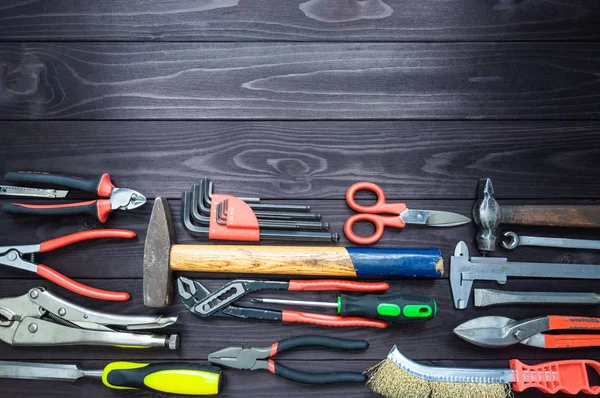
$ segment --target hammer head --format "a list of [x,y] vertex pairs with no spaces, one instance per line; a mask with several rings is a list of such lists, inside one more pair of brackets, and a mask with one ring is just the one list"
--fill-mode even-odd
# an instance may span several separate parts
[[175,235],[173,223],[167,200],[158,196],[155,200],[149,224],[145,243],[144,256],[143,287],[144,304],[149,307],[155,307],[155,308],[168,306],[172,300],[172,280],[170,264],[170,253],[171,247],[175,239]]
[[476,241],[480,251],[485,252],[493,251],[495,247],[497,238],[497,229],[501,219],[501,210],[500,206],[494,197],[494,190],[490,178],[479,179],[477,194],[478,192],[478,198],[472,210],[473,219],[477,227]]

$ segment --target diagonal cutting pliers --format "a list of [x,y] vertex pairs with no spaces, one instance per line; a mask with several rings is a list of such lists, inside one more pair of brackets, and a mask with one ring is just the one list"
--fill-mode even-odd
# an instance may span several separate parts
[[475,345],[486,347],[506,347],[517,343],[540,348],[568,348],[600,346],[600,334],[545,334],[545,332],[563,330],[576,331],[580,332],[586,330],[600,332],[600,318],[571,316],[560,316],[550,315],[519,321],[500,316],[486,316],[473,319],[462,324],[454,329],[454,333],[461,338]]
[[0,246],[0,266],[6,266],[33,272],[40,276],[76,293],[89,297],[105,300],[119,301],[128,300],[130,297],[128,293],[107,291],[87,286],[75,281],[47,266],[23,259],[23,255],[38,253],[44,253],[79,242],[92,239],[113,238],[133,239],[137,233],[128,230],[110,229],[103,229],[101,230],[92,230],[79,232],[43,242],[39,244],[8,246]]
[[4,180],[11,182],[28,183],[63,186],[94,194],[101,198],[108,198],[65,204],[36,205],[17,203],[9,203],[4,205],[3,209],[5,213],[12,214],[41,215],[58,215],[89,214],[95,217],[102,223],[106,222],[109,214],[114,210],[130,210],[142,206],[146,201],[145,196],[134,190],[127,188],[116,188],[111,181],[109,174],[105,173],[98,178],[89,180],[76,177],[58,175],[42,172],[19,171],[5,173]]
[[363,340],[357,340],[341,339],[323,336],[300,336],[282,340],[267,347],[228,347],[209,354],[208,361],[212,363],[230,368],[250,370],[264,369],[274,374],[296,382],[311,384],[354,383],[366,383],[366,376],[358,372],[311,373],[295,370],[276,362],[271,358],[279,353],[297,348],[314,346],[345,350],[366,350],[370,344]]

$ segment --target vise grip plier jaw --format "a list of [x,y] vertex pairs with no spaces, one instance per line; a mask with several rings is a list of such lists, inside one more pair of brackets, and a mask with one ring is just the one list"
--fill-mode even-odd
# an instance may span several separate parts
[[32,288],[26,295],[0,299],[0,340],[15,346],[82,345],[118,346],[141,347],[165,347],[177,350],[179,343],[179,335],[158,335],[147,333],[138,333],[124,332],[161,328],[174,324],[178,317],[148,316],[124,316],[95,311],[82,307],[63,299],[40,287]]

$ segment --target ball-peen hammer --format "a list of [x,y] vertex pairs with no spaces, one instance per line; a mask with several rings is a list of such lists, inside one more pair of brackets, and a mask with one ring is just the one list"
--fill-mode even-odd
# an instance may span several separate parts
[[144,304],[150,307],[163,307],[169,305],[172,299],[172,271],[220,272],[227,273],[302,275],[308,276],[345,277],[440,278],[443,274],[443,258],[439,249],[429,248],[361,248],[326,246],[281,246],[188,244],[182,245],[174,244],[175,238],[173,223],[166,198],[156,198],[149,223],[144,252]]

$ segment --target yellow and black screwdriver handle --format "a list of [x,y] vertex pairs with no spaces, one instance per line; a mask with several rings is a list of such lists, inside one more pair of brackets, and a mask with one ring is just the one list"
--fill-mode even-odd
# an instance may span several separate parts
[[108,387],[115,389],[137,389],[174,394],[193,395],[215,395],[219,393],[221,385],[221,369],[215,366],[192,363],[153,363],[155,364],[124,362],[114,362],[107,365],[102,372],[102,381]]

